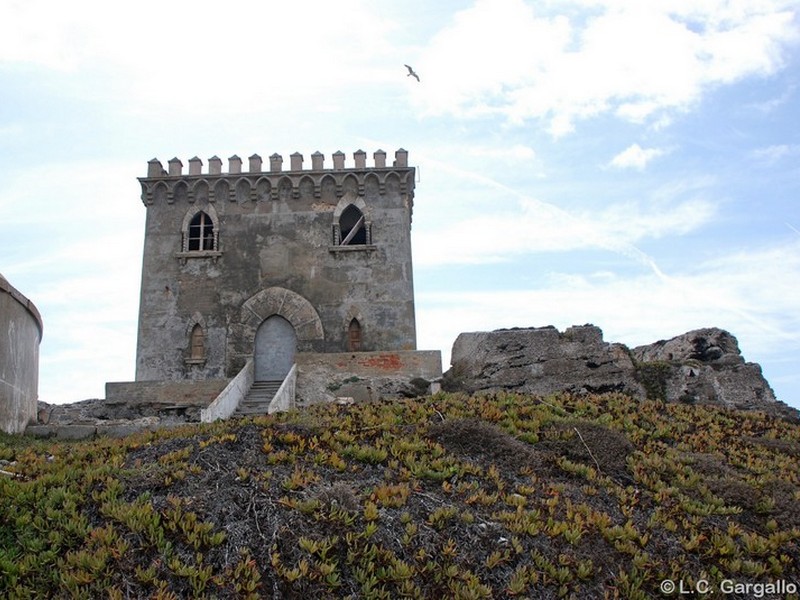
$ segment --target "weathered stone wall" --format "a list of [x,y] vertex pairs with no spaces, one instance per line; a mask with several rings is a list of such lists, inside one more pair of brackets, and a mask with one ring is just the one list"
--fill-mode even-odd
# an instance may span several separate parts
[[194,381],[174,381],[110,382],[106,384],[106,398],[102,405],[98,405],[94,417],[102,419],[130,419],[148,416],[157,416],[167,419],[171,416],[181,420],[200,421],[200,410],[208,407],[230,382],[226,379],[209,379]]
[[37,413],[39,360],[39,348],[43,330],[41,317],[36,307],[0,274],[0,334],[4,336],[0,343],[0,429],[8,433],[18,433],[23,432],[30,421],[35,421]]
[[[183,173],[180,161],[172,160],[166,173],[158,161],[151,161],[147,178],[141,178],[142,198],[147,208],[137,354],[136,380],[232,378],[253,354],[253,315],[244,308],[248,303],[255,305],[265,290],[287,290],[308,302],[316,313],[309,322],[277,311],[297,328],[319,320],[320,335],[298,336],[298,351],[339,352],[347,349],[347,327],[354,317],[361,325],[362,350],[412,350],[416,348],[410,234],[415,169],[407,166],[407,152],[398,151],[394,165],[386,167],[384,153],[376,153],[374,167],[367,168],[363,153],[356,153],[356,167],[344,169],[344,155],[334,155],[334,169],[324,169],[322,155],[312,155],[312,170],[302,169],[302,156],[293,155],[290,171],[282,171],[280,156],[270,157],[270,171],[262,171],[260,157],[250,157],[250,171],[242,172],[240,159],[231,157],[228,173],[222,173],[219,159],[209,160],[209,173],[202,173],[199,159],[190,160],[189,174]],[[218,237],[216,250],[187,251],[184,236],[190,217],[202,210],[213,219]],[[339,217],[349,204],[357,207],[366,219],[372,237],[365,244],[340,246],[336,238]],[[190,359],[190,335],[194,324],[202,325],[206,352],[202,360]]]
[[454,343],[451,356],[452,367],[445,376],[445,385],[469,392],[497,389],[508,389],[530,394],[547,394],[559,391],[586,393],[620,392],[638,396],[644,395],[644,387],[633,377],[634,365],[627,348],[620,344],[610,344],[603,341],[601,329],[591,325],[572,327],[561,333],[554,327],[500,330],[491,332],[461,333]]
[[332,402],[338,399],[351,399],[358,402],[394,397],[413,397],[430,393],[432,384],[437,390],[442,371],[440,351],[399,351],[397,352],[330,353],[302,353],[297,356],[298,374],[296,392],[296,404],[301,407],[324,402]]
[[637,398],[694,403],[710,403],[738,409],[759,409],[775,415],[797,419],[797,411],[777,401],[758,364],[744,362],[736,338],[728,332],[715,328],[700,329],[663,341],[630,349],[623,345],[603,342],[601,330],[592,325],[570,327],[562,333],[552,327],[504,330],[460,334],[454,344],[450,369],[443,378],[444,389],[464,391],[470,393],[506,390],[543,395],[560,392],[583,393],[622,392]]

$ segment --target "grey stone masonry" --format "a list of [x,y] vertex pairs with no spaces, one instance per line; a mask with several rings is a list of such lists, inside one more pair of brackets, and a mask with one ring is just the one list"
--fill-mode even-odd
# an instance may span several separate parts
[[221,158],[209,157],[206,170],[200,157],[192,157],[186,169],[178,158],[170,159],[167,170],[157,158],[148,162],[147,176],[139,179],[146,217],[136,368],[136,381],[224,379],[234,377],[254,354],[256,331],[270,316],[278,315],[290,323],[297,336],[296,352],[401,351],[416,350],[416,337],[410,231],[414,198],[415,168],[408,166],[408,151],[399,149],[388,167],[385,151],[377,150],[367,162],[367,152],[359,150],[349,158],[340,151],[330,156],[332,163],[319,151],[306,160],[297,152],[285,159],[276,153],[263,160],[255,153],[244,161],[235,155],[228,159],[228,172],[224,172]]
[[727,331],[712,327],[690,331],[670,339],[630,349],[622,344],[604,342],[601,329],[592,325],[572,326],[561,333],[554,327],[522,328],[460,334],[453,345],[450,370],[444,375],[443,386],[450,391],[483,392],[510,390],[522,393],[543,395],[564,392],[576,394],[618,392],[638,398],[672,402],[716,404],[730,409],[758,410],[795,421],[800,420],[799,412],[776,399],[758,364],[744,361],[735,337]]

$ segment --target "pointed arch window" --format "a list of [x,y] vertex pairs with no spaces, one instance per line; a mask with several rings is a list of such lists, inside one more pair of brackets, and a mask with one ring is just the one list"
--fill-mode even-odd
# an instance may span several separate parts
[[367,245],[371,244],[371,224],[367,222],[363,213],[355,205],[349,205],[342,213],[339,219],[339,224],[340,240],[339,245],[343,246],[352,245]]
[[362,330],[359,321],[355,318],[353,318],[348,325],[347,337],[348,351],[357,352],[361,350],[362,346]]
[[189,340],[188,357],[185,362],[188,364],[200,365],[205,363],[206,359],[206,352],[205,333],[202,326],[197,322],[190,331]]
[[205,357],[205,336],[202,327],[198,324],[196,324],[193,329],[190,338],[191,342],[191,350],[190,354],[192,359],[199,359]]
[[176,255],[184,264],[188,259],[209,258],[215,261],[222,254],[219,250],[219,221],[213,206],[209,206],[204,210],[188,211],[185,216],[182,227],[182,234],[181,249]]
[[371,216],[368,208],[362,197],[354,198],[341,198],[333,214],[332,231],[332,243],[328,250],[333,253],[370,252],[377,249],[373,241],[373,234]]
[[191,252],[198,251],[212,251],[216,250],[217,238],[213,221],[209,215],[203,211],[199,211],[192,219],[189,224],[186,249]]

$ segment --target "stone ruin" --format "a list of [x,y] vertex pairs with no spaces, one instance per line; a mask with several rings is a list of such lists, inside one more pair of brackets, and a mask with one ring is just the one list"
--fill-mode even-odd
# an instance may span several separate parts
[[740,352],[736,338],[728,332],[717,328],[704,328],[688,332],[671,339],[631,349],[622,344],[604,342],[601,329],[593,325],[572,326],[561,333],[554,327],[502,329],[490,332],[461,333],[455,341],[451,357],[451,367],[444,375],[442,385],[444,390],[471,393],[488,393],[504,390],[537,395],[546,395],[561,392],[580,394],[618,392],[637,398],[674,402],[714,404],[740,410],[760,410],[776,416],[798,420],[798,411],[777,400],[759,365],[745,361]]

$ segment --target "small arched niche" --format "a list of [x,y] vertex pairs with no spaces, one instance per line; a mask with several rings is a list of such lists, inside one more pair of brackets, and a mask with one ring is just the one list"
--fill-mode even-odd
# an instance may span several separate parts
[[202,366],[206,363],[207,357],[206,333],[202,324],[197,320],[189,331],[188,340],[188,346],[186,354],[185,363],[188,365]]
[[351,352],[356,352],[361,351],[363,343],[362,336],[362,328],[360,322],[355,317],[348,323],[347,334],[347,350]]
[[204,359],[206,354],[205,349],[205,334],[201,325],[198,322],[192,329],[190,336],[190,359],[194,361]]

